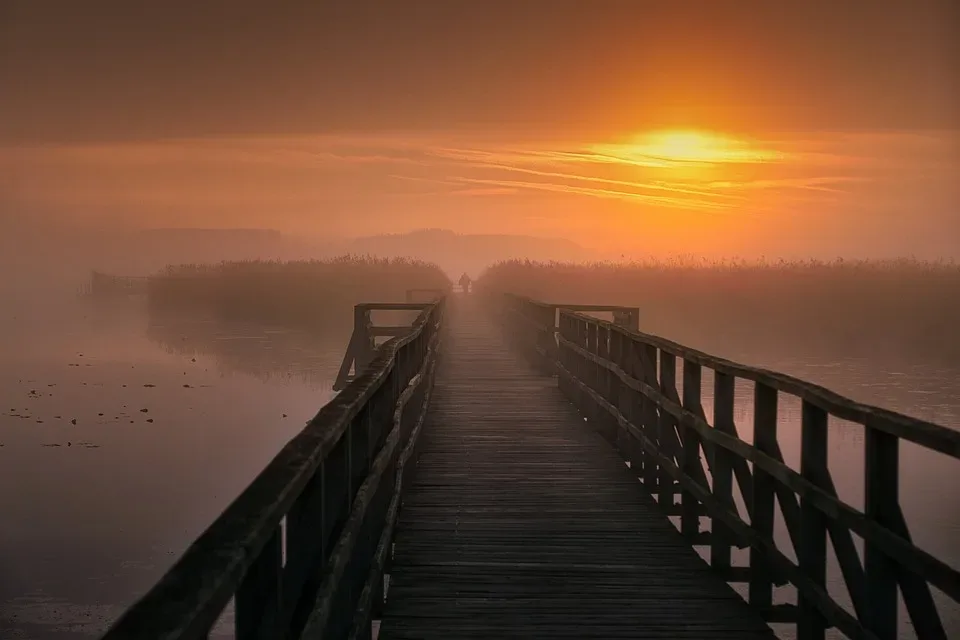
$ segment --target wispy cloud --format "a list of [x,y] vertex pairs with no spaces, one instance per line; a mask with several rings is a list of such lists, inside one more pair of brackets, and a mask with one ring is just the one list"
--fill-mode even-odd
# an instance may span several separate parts
[[629,191],[584,187],[548,182],[532,182],[462,177],[451,178],[465,183],[476,184],[493,185],[518,189],[536,190],[592,196],[600,198],[624,200],[633,202],[671,206],[676,208],[692,210],[721,210],[733,206],[724,204],[699,200],[693,200],[647,195]]
[[[135,143],[0,149],[0,170],[15,176],[14,187],[28,190],[31,198],[48,199],[59,189],[72,198],[81,184],[99,197],[109,198],[113,192],[126,204],[142,193],[152,201],[171,191],[164,180],[181,185],[204,180],[196,189],[250,192],[249,180],[286,186],[299,190],[348,197],[352,188],[377,197],[429,195],[463,197],[513,196],[522,192],[551,192],[685,210],[720,212],[737,208],[764,209],[773,199],[805,201],[801,193],[839,196],[869,178],[847,171],[847,161],[826,146],[791,140],[764,143],[756,147],[727,138],[643,140],[618,143],[510,144],[472,143],[467,137],[395,135],[188,139]],[[396,188],[398,182],[433,184],[434,188]]]
[[715,196],[726,198],[732,198],[736,197],[729,194],[719,194],[708,190],[698,189],[681,185],[654,181],[650,182],[620,180],[591,175],[540,170],[509,165],[504,163],[468,163],[468,166],[529,174],[543,177],[573,181],[580,181],[626,187],[639,190],[664,191],[682,194],[710,197]]

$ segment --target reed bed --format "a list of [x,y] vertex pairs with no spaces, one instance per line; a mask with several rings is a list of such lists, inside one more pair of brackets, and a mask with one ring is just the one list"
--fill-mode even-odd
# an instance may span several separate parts
[[491,266],[480,278],[477,285],[493,290],[507,291],[552,302],[630,305],[641,308],[641,329],[723,355],[769,352],[840,357],[894,357],[910,361],[960,365],[960,263],[911,260],[758,262],[732,260],[717,262],[686,258],[669,261],[579,264],[555,262],[507,261]]
[[352,307],[359,302],[403,302],[408,288],[450,288],[449,279],[437,265],[409,259],[388,259],[349,255],[326,260],[296,261],[246,261],[203,264],[171,265],[148,279],[148,302],[154,312],[185,312],[207,314],[227,321],[252,322],[313,331],[321,331],[352,326]]

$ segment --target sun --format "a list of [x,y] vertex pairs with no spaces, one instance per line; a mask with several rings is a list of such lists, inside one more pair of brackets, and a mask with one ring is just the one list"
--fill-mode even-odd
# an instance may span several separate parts
[[697,164],[755,163],[769,162],[780,158],[776,152],[759,148],[747,141],[726,135],[694,130],[667,130],[639,135],[624,143],[595,145],[592,150],[617,161],[645,166],[669,167]]

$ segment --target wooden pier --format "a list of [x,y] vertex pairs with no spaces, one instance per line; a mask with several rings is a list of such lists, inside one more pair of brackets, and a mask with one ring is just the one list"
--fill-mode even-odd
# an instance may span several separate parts
[[[159,583],[114,624],[106,640],[205,638],[232,598],[238,640],[304,638],[545,638],[773,638],[769,623],[790,623],[798,640],[823,639],[831,627],[847,637],[885,640],[897,637],[900,599],[917,638],[947,639],[933,591],[960,603],[960,571],[913,544],[899,505],[898,450],[901,439],[960,461],[960,432],[849,400],[788,376],[735,364],[638,331],[637,308],[578,308],[483,292],[419,304],[415,324],[364,353],[351,380],[200,537]],[[864,425],[865,510],[840,501],[827,469],[827,420],[830,415]],[[802,449],[799,470],[785,465],[776,434],[778,398],[783,393],[802,399]],[[754,442],[741,440],[734,419],[734,387],[738,378],[754,384]],[[851,603],[841,603],[825,584],[828,552],[835,553]],[[712,425],[701,406],[702,369],[715,371]],[[782,515],[796,559],[772,536],[775,513]],[[773,597],[775,584],[790,590],[788,601]],[[863,540],[863,562],[853,536]],[[730,585],[744,584],[745,599]]]
[[380,633],[380,640],[515,638],[655,638],[742,639],[774,637],[760,616],[704,563],[601,434],[585,425],[582,415],[562,397],[555,380],[545,377],[506,346],[504,336],[489,316],[468,305],[454,305],[424,433],[415,478],[405,492],[395,540],[390,587]]

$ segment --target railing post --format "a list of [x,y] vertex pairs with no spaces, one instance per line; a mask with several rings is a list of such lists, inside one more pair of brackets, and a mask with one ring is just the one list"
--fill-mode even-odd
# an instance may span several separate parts
[[[643,395],[629,387],[624,387],[622,391],[621,404],[621,412],[630,424],[640,428],[643,414]],[[635,338],[624,335],[622,338],[621,351],[619,360],[621,368],[630,376],[637,379],[641,379],[640,370],[640,362],[638,353],[639,345]],[[642,472],[644,457],[644,450],[640,441],[633,437],[632,433],[626,432],[625,437],[625,459],[629,461],[631,470],[638,478]]]
[[324,491],[322,470],[317,470],[316,474],[309,480],[302,493],[294,503],[286,518],[285,534],[286,538],[286,563],[284,573],[284,582],[285,592],[283,614],[280,620],[280,628],[299,632],[305,619],[301,610],[299,620],[293,619],[298,612],[293,608],[298,604],[294,595],[313,588],[320,584],[322,571],[326,560],[323,555],[324,547],[322,540],[318,540],[318,531],[323,536],[323,499]]
[[362,304],[357,304],[354,310],[354,332],[357,339],[355,357],[355,373],[358,377],[366,369],[373,360],[376,349],[374,342],[374,338],[370,335],[370,328],[371,322],[369,306]]
[[[673,461],[677,453],[676,449],[677,439],[675,428],[675,418],[668,412],[661,407],[659,415],[658,428],[658,439],[661,453],[669,460]],[[676,356],[660,349],[659,360],[659,383],[658,388],[665,397],[671,398],[676,396]],[[661,465],[659,477],[659,492],[658,503],[663,508],[673,507],[674,502],[674,479]]]
[[[801,517],[800,524],[800,547],[798,551],[799,568],[808,580],[825,591],[826,581],[827,518],[811,501],[802,498],[800,502]],[[828,430],[828,415],[823,409],[805,400],[802,403],[801,447],[800,475],[818,486],[827,472]],[[798,594],[797,640],[824,640],[827,626],[824,616],[810,600]]]
[[[777,442],[778,393],[776,389],[757,381],[754,396],[754,445],[759,451],[777,459],[779,450]],[[774,533],[776,481],[767,473],[755,465],[754,472],[751,518],[751,526],[763,539],[772,541]],[[751,546],[749,559],[750,567],[749,598],[750,604],[760,609],[767,609],[773,606],[772,594],[773,578],[763,552]]]
[[[718,371],[714,371],[714,428],[722,432],[730,434],[734,433],[735,376]],[[733,454],[722,447],[716,446],[712,471],[713,484],[712,493],[717,500],[736,513],[736,506],[733,497]],[[724,524],[713,517],[711,525],[711,566],[722,573],[728,572],[731,566],[731,546],[732,534]]]
[[[595,362],[588,360],[582,360],[581,365],[589,374],[579,379],[586,382],[587,386],[593,389],[597,389],[600,371],[600,367]],[[586,349],[592,354],[597,355],[598,337],[598,328],[596,324],[592,322],[584,322],[586,329],[587,344]],[[602,417],[602,411],[591,399],[589,404],[590,408],[588,417],[589,421],[595,425],[597,420]]]
[[235,639],[240,640],[270,640],[276,637],[276,626],[281,609],[282,585],[282,534],[281,527],[277,526],[273,533],[249,569],[235,596]]
[[[701,365],[688,359],[684,359],[682,403],[684,408],[698,416],[701,412],[702,374]],[[692,428],[684,428],[682,436],[682,467],[684,475],[689,479],[699,478],[700,460],[700,447],[698,435]],[[686,490],[682,490],[682,501],[681,532],[693,539],[700,531],[699,514],[700,510],[699,503],[693,494]]]
[[[644,343],[640,343],[639,348],[641,381],[656,390],[660,388],[657,377],[657,347]],[[658,435],[659,427],[659,414],[657,404],[641,394],[642,410],[641,432],[656,447],[660,446]],[[655,458],[644,449],[643,458],[643,481],[644,485],[652,495],[655,491],[660,477],[659,465],[655,462]]]
[[[899,443],[896,436],[879,431],[867,423],[865,429],[865,513],[868,518],[889,529],[896,530],[898,524],[899,480]],[[871,542],[865,542],[864,563],[866,582],[867,619],[864,625],[882,640],[894,640],[898,637],[897,620],[898,600],[896,564]]]
[[[627,388],[617,375],[610,375],[610,402],[625,419],[629,420],[626,410],[624,400],[628,395]],[[610,361],[625,371],[623,364],[623,360],[625,337],[620,331],[613,331],[610,335],[610,352],[609,357]],[[629,434],[617,422],[614,426],[616,433],[615,445],[625,460],[629,459]]]
[[[598,421],[596,425],[604,436],[610,443],[615,445],[619,427],[614,418],[606,411],[598,406]],[[597,380],[594,389],[608,402],[613,403],[612,388],[613,375],[611,371],[597,364],[596,369]],[[607,326],[597,325],[596,333],[597,337],[597,348],[596,355],[603,360],[609,360],[609,344],[610,332]]]

